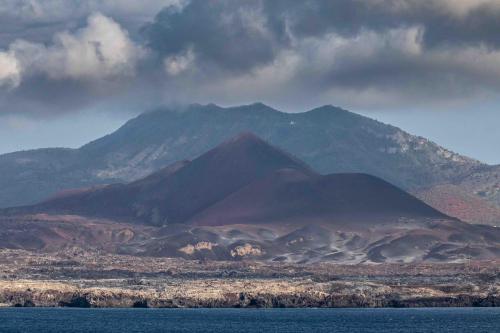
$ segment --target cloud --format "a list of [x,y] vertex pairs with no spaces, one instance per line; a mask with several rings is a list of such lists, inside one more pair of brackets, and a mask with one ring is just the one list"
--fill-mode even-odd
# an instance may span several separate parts
[[123,75],[131,75],[135,69],[135,65],[141,54],[142,50],[130,40],[127,33],[113,20],[101,14],[93,14],[88,19],[87,26],[73,33],[65,32],[58,33],[54,38],[52,45],[46,46],[42,44],[19,40],[10,45],[9,51],[21,66],[24,75],[33,75],[42,74],[51,79],[97,80],[111,78]]
[[48,43],[38,43],[20,39],[13,42],[4,50],[0,50],[0,62],[6,65],[0,67],[0,113],[54,114],[72,112],[96,104],[105,104],[112,108],[117,108],[119,104],[128,104],[122,101],[124,96],[133,96],[128,90],[137,83],[137,67],[147,54],[142,47],[131,39],[127,31],[111,18],[95,12],[89,16],[81,27],[72,31],[57,32]]
[[242,72],[250,69],[257,64],[269,62],[273,60],[280,49],[288,40],[283,23],[272,27],[266,18],[264,10],[260,2],[210,1],[192,1],[181,10],[175,7],[167,7],[158,14],[153,23],[146,25],[143,30],[147,40],[147,45],[160,54],[168,57],[190,51],[198,58],[203,60],[207,65],[216,66],[218,70]]
[[15,56],[10,52],[0,52],[0,89],[2,86],[11,87],[15,87],[19,85],[20,79],[20,71],[19,64]]
[[[163,59],[165,64],[171,64],[177,82],[169,85],[170,93],[178,98],[235,103],[253,99],[288,105],[313,98],[319,103],[335,103],[363,108],[440,105],[471,101],[487,96],[493,98],[500,85],[500,74],[496,68],[499,59],[500,37],[495,31],[500,30],[500,6],[497,1],[479,0],[384,0],[364,1],[360,0],[308,1],[294,2],[278,0],[241,3],[223,0],[210,2],[194,0],[180,10],[165,9],[144,29],[147,45]],[[185,55],[190,53],[189,71],[179,70],[188,67]],[[179,91],[171,92],[178,87]]]
[[92,14],[98,12],[112,18],[124,28],[133,34],[137,32],[140,26],[154,17],[163,7],[171,5],[181,7],[186,0],[143,0],[139,1],[133,0],[1,0],[0,5],[0,49],[5,48],[17,39],[22,39],[40,43],[49,43],[56,32],[78,29],[87,19]]
[[7,64],[0,69],[0,110],[58,110],[53,112],[68,112],[97,104],[116,109],[133,105],[140,108],[171,102],[215,102],[225,104],[237,104],[259,100],[282,107],[295,109],[328,103],[367,110],[377,108],[439,108],[485,100],[492,102],[500,100],[500,6],[497,0],[307,0],[303,1],[271,0],[240,1],[224,0],[119,1],[115,0],[5,0],[0,6],[0,32],[0,60]]
[[130,0],[3,0],[0,3],[0,17],[5,19],[9,18],[18,22],[37,23],[53,23],[58,21],[73,20],[87,16],[95,12],[99,12],[119,18],[131,15],[149,19],[164,7],[171,5],[182,6],[184,0],[144,0],[140,1]]
[[169,56],[164,59],[164,63],[165,71],[170,75],[175,76],[182,73],[189,69],[189,67],[193,64],[194,60],[194,55],[191,49],[182,54],[171,56]]

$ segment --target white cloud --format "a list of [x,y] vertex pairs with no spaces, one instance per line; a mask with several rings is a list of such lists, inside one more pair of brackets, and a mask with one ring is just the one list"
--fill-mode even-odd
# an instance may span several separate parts
[[113,20],[97,12],[88,18],[87,25],[74,33],[66,32],[59,33],[55,36],[52,44],[48,46],[42,44],[19,40],[10,45],[9,50],[11,66],[18,65],[10,70],[15,74],[14,69],[17,68],[17,74],[16,83],[20,80],[19,66],[23,75],[45,75],[51,79],[96,80],[110,79],[134,73],[136,63],[145,52],[130,40],[128,33]]
[[19,85],[20,81],[20,76],[21,76],[19,63],[14,55],[10,52],[0,52],[0,87],[4,86],[11,87],[15,87]]
[[100,79],[125,74],[132,74],[135,64],[140,54],[139,50],[128,37],[127,33],[113,20],[100,14],[94,14],[89,17],[87,26],[75,34],[61,33],[56,36],[54,45],[48,48],[46,56],[47,64],[46,70],[48,75],[53,78],[94,79]]
[[164,64],[165,70],[169,75],[174,76],[181,74],[187,70],[193,65],[195,58],[193,51],[190,49],[182,54],[166,57],[164,60]]

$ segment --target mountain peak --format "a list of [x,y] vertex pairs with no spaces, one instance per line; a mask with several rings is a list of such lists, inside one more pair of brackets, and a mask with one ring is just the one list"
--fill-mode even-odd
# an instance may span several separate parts
[[188,109],[222,109],[224,108],[214,103],[203,104],[197,103],[191,103],[193,104],[189,104]]
[[351,112],[336,106],[331,105],[327,104],[329,105],[324,105],[310,110],[304,113],[308,114],[312,114],[339,115],[348,115],[354,117],[362,117],[361,115]]
[[254,103],[236,106],[223,106],[213,103],[203,104],[197,103],[193,103],[188,105],[184,107],[184,109],[191,110],[203,109],[214,110],[219,110],[232,111],[244,109],[262,110],[277,111],[277,110],[268,105],[261,102],[256,102]]
[[309,175],[316,175],[306,164],[287,153],[271,145],[251,132],[244,132],[220,144],[192,161],[179,162],[142,179],[122,186],[110,186],[88,193],[71,195],[58,200],[48,201],[28,209],[30,211],[68,212],[74,214],[93,216],[150,224],[183,223],[193,216],[239,189],[280,169],[295,169]]
[[221,161],[232,160],[246,161],[243,165],[259,167],[262,165],[275,166],[280,168],[287,167],[304,170],[311,171],[310,167],[305,163],[287,152],[280,149],[272,145],[252,132],[245,131],[227,140],[200,157],[209,157],[217,159]]
[[247,105],[249,106],[261,108],[271,109],[275,110],[273,108],[261,102],[257,102]]
[[242,144],[266,144],[266,142],[261,138],[252,132],[248,131],[244,131],[229,139],[224,143],[228,144],[233,143]]

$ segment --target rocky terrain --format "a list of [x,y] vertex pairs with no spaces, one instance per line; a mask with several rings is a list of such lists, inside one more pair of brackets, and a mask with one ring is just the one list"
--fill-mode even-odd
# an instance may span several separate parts
[[39,215],[13,218],[0,218],[0,247],[6,249],[22,249],[44,253],[51,253],[59,251],[97,251],[104,254],[122,254],[142,257],[179,258],[195,260],[212,260],[229,261],[256,260],[264,262],[299,263],[320,263],[324,262],[356,264],[361,263],[414,263],[425,262],[434,263],[461,262],[465,260],[494,260],[500,257],[500,229],[450,220],[414,221],[410,220],[370,226],[364,225],[357,226],[317,224],[307,226],[279,224],[271,225],[234,225],[212,226],[175,225],[160,227],[131,224],[72,216]]
[[498,262],[469,262],[453,264],[432,264],[336,265],[327,263],[310,265],[252,262],[203,262],[174,259],[109,255],[93,252],[66,252],[47,255],[17,250],[2,250],[0,257],[0,304],[6,306],[130,307],[424,307],[433,306],[500,306],[500,274]]

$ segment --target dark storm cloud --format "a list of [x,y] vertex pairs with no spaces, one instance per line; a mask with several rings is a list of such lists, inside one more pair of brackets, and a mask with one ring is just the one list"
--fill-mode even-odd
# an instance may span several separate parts
[[278,0],[234,1],[227,0],[217,1],[193,0],[181,10],[166,8],[157,15],[153,23],[146,26],[144,30],[149,46],[165,55],[176,53],[191,47],[201,56],[224,67],[245,70],[253,65],[271,61],[281,49],[289,47],[291,38],[321,37],[332,32],[345,37],[354,37],[367,30],[383,33],[390,29],[418,26],[422,27],[422,44],[427,48],[449,46],[486,45],[493,48],[500,46],[500,5],[493,1],[401,0],[368,1],[362,0],[312,0],[300,1]]
[[143,31],[147,37],[149,46],[164,55],[176,54],[191,48],[198,55],[202,55],[206,61],[216,64],[223,68],[230,70],[244,71],[250,69],[255,64],[264,63],[273,60],[278,52],[289,44],[289,39],[285,32],[285,26],[284,21],[276,20],[269,20],[259,3],[255,1],[195,1],[190,3],[181,11],[170,7],[163,10],[156,16],[154,23],[145,26]]
[[[197,83],[190,90],[191,94],[199,98],[206,96],[223,97],[226,102],[237,103],[242,96],[236,89],[244,90],[246,95],[286,104],[286,100],[315,97],[326,103],[339,101],[352,105],[349,99],[354,97],[363,106],[392,104],[445,102],[482,94],[500,86],[500,77],[497,68],[500,63],[500,35],[496,33],[500,27],[500,2],[483,0],[333,0],[329,1],[311,0],[301,1],[269,0],[236,2],[227,0],[214,1],[192,0],[182,10],[166,8],[143,31],[148,47],[165,60],[167,70],[178,81],[192,80]],[[204,79],[211,85],[217,84],[222,88],[205,90]],[[200,75],[209,71],[211,75]],[[193,72],[200,74],[193,78]],[[183,70],[187,75],[179,75]]]
[[471,44],[484,43],[496,47],[500,45],[500,36],[497,32],[500,27],[500,6],[494,1],[487,1],[405,0],[366,1],[354,0],[314,1],[296,2],[295,6],[288,6],[289,1],[277,0],[279,1],[271,1],[271,7],[277,12],[288,12],[293,32],[300,36],[315,36],[330,32],[335,32],[343,35],[352,36],[365,29],[383,32],[388,29],[416,25],[424,26],[423,42],[427,47],[438,46],[445,44]]

